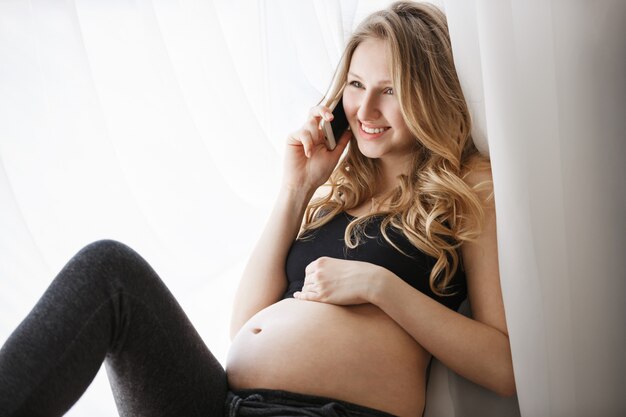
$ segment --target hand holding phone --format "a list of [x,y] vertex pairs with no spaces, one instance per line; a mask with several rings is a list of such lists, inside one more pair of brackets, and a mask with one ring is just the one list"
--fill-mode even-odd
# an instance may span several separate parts
[[341,137],[342,134],[350,127],[343,107],[342,98],[339,98],[339,100],[332,104],[330,108],[333,114],[333,120],[331,121],[322,120],[322,124],[321,127],[325,137],[325,144],[328,150],[333,150],[336,146],[337,142]]

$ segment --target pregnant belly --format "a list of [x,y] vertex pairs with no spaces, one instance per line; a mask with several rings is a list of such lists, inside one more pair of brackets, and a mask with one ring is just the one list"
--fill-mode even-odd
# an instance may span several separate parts
[[226,369],[229,383],[232,389],[255,388],[267,388],[335,398],[388,412],[400,416],[421,416],[424,404],[425,370],[431,355],[388,316],[374,305],[342,306],[292,299],[285,299],[264,309],[251,318],[242,328],[234,339],[228,354]]

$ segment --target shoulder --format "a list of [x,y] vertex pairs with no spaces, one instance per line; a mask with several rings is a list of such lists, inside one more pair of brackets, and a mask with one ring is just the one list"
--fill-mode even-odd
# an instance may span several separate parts
[[492,181],[492,171],[490,166],[482,166],[478,167],[473,167],[466,170],[463,176],[465,181],[470,185],[476,185],[482,182],[488,181]]
[[473,190],[474,190],[480,199],[483,206],[492,206],[494,197],[493,177],[490,164],[487,162],[470,167],[463,173],[462,178],[467,185]]
[[481,155],[474,155],[463,163],[461,170],[461,176],[468,184],[475,185],[481,182],[492,180],[492,172],[490,159],[488,157]]

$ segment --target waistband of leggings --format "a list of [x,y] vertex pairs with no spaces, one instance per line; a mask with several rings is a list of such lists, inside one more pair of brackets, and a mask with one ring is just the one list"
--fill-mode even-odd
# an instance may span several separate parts
[[356,416],[363,417],[398,417],[392,414],[372,408],[333,398],[298,393],[287,391],[270,389],[256,388],[254,389],[244,389],[230,390],[231,393],[240,397],[244,398],[251,395],[257,394],[262,396],[264,400],[269,403],[293,406],[307,406],[320,407],[331,402],[339,403]]

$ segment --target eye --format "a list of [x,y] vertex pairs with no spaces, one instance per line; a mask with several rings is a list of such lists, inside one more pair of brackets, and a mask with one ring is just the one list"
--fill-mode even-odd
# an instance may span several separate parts
[[395,94],[393,92],[393,88],[389,88],[385,90],[384,93],[385,94],[391,95]]
[[361,88],[362,86],[362,84],[358,81],[354,80],[356,81],[353,81],[349,82],[349,85],[354,86],[352,87]]

